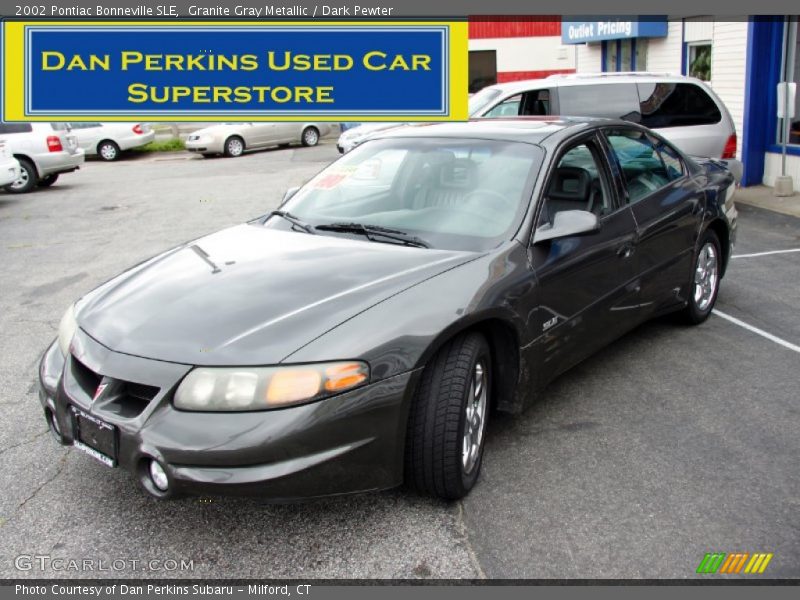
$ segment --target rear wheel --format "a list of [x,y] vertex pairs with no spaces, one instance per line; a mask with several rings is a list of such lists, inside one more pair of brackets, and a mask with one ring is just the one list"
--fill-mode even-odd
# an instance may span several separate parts
[[303,130],[301,138],[302,145],[307,147],[312,146],[316,146],[320,140],[319,131],[314,127],[308,127]]
[[51,174],[44,177],[40,179],[38,183],[39,187],[48,187],[54,184],[59,178],[59,173],[54,173],[56,174]]
[[717,298],[721,274],[721,249],[719,240],[715,232],[707,229],[700,238],[695,254],[694,267],[690,284],[689,302],[682,314],[685,321],[691,324],[699,324],[706,320],[712,311]]
[[410,412],[406,445],[405,476],[407,484],[417,490],[443,499],[452,500],[464,497],[476,483],[480,470],[491,395],[491,358],[489,346],[481,334],[472,332],[457,337],[440,350],[425,369]]
[[4,188],[7,192],[14,193],[26,193],[35,188],[38,182],[38,176],[34,164],[29,160],[25,158],[19,158],[18,161],[20,165],[20,177],[15,181]]
[[104,140],[99,143],[97,147],[98,156],[105,161],[114,161],[119,157],[120,149],[116,143],[110,140]]
[[245,147],[244,142],[242,138],[238,136],[231,136],[225,141],[224,148],[224,152],[225,156],[230,157],[237,157],[242,155],[244,151]]

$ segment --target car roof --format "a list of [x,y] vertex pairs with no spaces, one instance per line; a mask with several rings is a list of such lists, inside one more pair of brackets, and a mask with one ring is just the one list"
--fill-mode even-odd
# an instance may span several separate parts
[[560,139],[573,133],[602,125],[613,125],[636,126],[629,122],[618,119],[583,117],[550,117],[518,117],[473,119],[467,122],[421,123],[377,133],[370,139],[405,138],[465,138],[520,142],[538,144],[551,137]]
[[653,83],[657,82],[668,83],[689,82],[702,84],[701,80],[691,77],[669,73],[637,72],[611,72],[607,73],[585,73],[555,74],[545,78],[523,80],[494,84],[483,89],[495,89],[504,93],[524,91],[538,87],[565,87],[581,85],[597,85],[619,83]]

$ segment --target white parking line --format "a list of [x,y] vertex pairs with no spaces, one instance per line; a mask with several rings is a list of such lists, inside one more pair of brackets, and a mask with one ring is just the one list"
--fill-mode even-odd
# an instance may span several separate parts
[[734,255],[730,258],[745,258],[758,257],[762,256],[780,254],[789,253],[800,252],[800,248],[794,248],[796,249],[778,250],[747,254]]
[[800,347],[758,328],[748,324],[717,309],[713,309],[712,313],[730,322],[759,335],[784,347],[794,351],[800,354]]

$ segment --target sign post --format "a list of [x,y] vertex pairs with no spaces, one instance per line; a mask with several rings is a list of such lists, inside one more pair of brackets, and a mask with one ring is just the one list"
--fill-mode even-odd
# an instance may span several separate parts
[[795,115],[796,91],[796,83],[792,82],[780,82],[777,87],[777,96],[778,100],[777,115],[781,120],[782,129],[782,162],[781,175],[776,178],[774,189],[774,196],[791,196],[794,194],[792,177],[786,175],[786,167],[787,145],[789,140],[791,120]]

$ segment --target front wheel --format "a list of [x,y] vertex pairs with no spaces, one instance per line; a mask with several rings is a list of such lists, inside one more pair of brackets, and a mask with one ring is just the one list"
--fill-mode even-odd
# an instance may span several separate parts
[[237,136],[231,136],[225,141],[224,148],[224,155],[227,157],[238,157],[243,154],[245,147],[243,139]]
[[690,284],[690,292],[688,304],[682,314],[684,320],[691,324],[699,324],[706,320],[712,311],[717,298],[721,274],[721,249],[719,240],[715,232],[707,229],[700,238],[695,255],[694,267]]
[[491,353],[487,342],[481,334],[473,332],[457,337],[440,350],[425,369],[410,411],[407,435],[405,466],[405,478],[408,485],[421,492],[448,500],[463,498],[475,485],[480,471],[491,396]]

